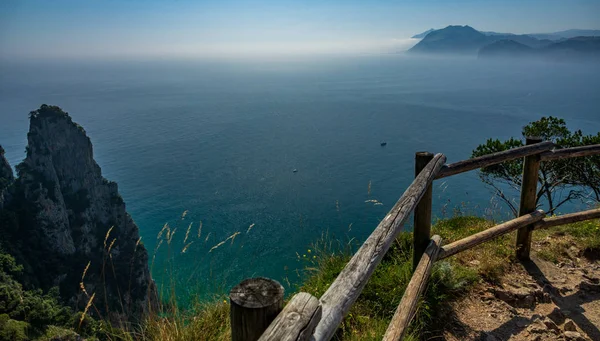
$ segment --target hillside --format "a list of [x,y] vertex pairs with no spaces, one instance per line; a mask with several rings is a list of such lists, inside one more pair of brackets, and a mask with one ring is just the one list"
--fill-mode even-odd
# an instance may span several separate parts
[[529,57],[533,56],[534,52],[533,48],[524,44],[514,41],[515,40],[504,39],[490,44],[485,46],[480,49],[478,54],[479,58],[503,58],[507,57],[516,58]]
[[430,29],[425,31],[419,34],[414,35],[410,38],[417,39],[421,39],[428,35],[430,33],[436,30],[432,28]]
[[600,61],[600,36],[598,37],[577,37],[558,42],[541,49],[541,53],[548,58],[556,60],[587,60]]
[[480,49],[478,56],[485,59],[490,58],[514,58],[533,57],[544,60],[561,61],[600,61],[600,37],[578,37],[556,42],[540,48],[535,48],[510,40],[503,40],[485,46]]

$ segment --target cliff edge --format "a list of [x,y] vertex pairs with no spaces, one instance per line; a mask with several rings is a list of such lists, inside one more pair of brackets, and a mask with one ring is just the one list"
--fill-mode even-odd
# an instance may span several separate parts
[[92,144],[84,129],[73,121],[68,114],[55,106],[42,105],[39,109],[30,113],[30,123],[26,158],[16,167],[18,176],[15,180],[5,159],[0,160],[0,178],[5,179],[0,185],[0,203],[1,212],[0,231],[5,238],[0,246],[15,257],[24,267],[23,285],[27,287],[47,290],[58,285],[61,299],[76,309],[83,309],[93,296],[97,312],[110,320],[135,320],[140,318],[153,306],[156,299],[155,287],[149,272],[147,251],[140,241],[138,228],[126,210],[125,204],[118,192],[117,184],[105,179],[93,157]]

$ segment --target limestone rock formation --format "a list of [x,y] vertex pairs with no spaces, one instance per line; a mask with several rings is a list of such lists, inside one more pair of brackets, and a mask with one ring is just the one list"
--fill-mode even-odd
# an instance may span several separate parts
[[[39,109],[30,113],[30,126],[26,158],[17,168],[18,177],[7,189],[10,193],[10,200],[5,200],[0,228],[3,235],[8,237],[3,248],[14,255],[25,267],[26,272],[24,282],[26,286],[47,290],[54,286],[59,286],[61,297],[69,304],[78,308],[84,307],[95,292],[94,306],[99,313],[112,320],[135,319],[144,315],[156,300],[155,287],[148,270],[148,254],[139,236],[138,228],[126,210],[125,204],[118,192],[117,184],[105,179],[93,157],[92,145],[84,129],[73,121],[69,115],[58,107],[43,105]],[[5,161],[0,160],[0,173],[7,165]]]

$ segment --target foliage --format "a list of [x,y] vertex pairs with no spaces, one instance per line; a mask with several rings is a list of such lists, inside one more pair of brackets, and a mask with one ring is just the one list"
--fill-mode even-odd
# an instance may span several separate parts
[[78,124],[72,121],[72,119],[69,114],[57,106],[42,104],[39,109],[29,112],[29,117],[32,125],[38,124],[39,120],[36,119],[41,118],[49,118],[51,122],[55,122],[61,119],[66,119],[68,123],[72,124],[80,131],[85,134],[85,129]]
[[38,110],[32,111],[28,114],[30,119],[42,118],[49,117],[47,118],[63,117],[67,117],[68,113],[64,112],[60,107],[51,105],[43,104],[42,104]]
[[[579,199],[583,200],[590,199],[600,202],[600,156],[592,156],[542,162],[540,166],[539,177],[539,189],[536,201],[539,206],[544,202],[549,212],[553,212],[563,204],[572,200]],[[579,130],[573,132],[568,129],[564,120],[553,116],[543,117],[537,121],[531,122],[522,129],[522,137],[536,136],[545,141],[552,141],[559,148],[567,148],[595,144],[600,144],[600,132],[596,135],[585,135]],[[493,188],[495,194],[507,204],[515,216],[517,215],[517,208],[511,197],[504,192],[504,188],[511,188],[519,192],[522,181],[523,159],[519,159],[482,168],[479,174],[483,182]],[[488,154],[507,150],[525,145],[521,139],[510,138],[504,142],[497,139],[488,139],[485,143],[478,146],[472,153],[472,158]]]
[[[41,289],[31,290],[25,290],[19,280],[22,274],[23,266],[16,263],[15,259],[10,255],[0,252],[0,340],[28,340],[41,338],[50,331],[60,329],[69,330],[74,333],[73,329],[77,327],[80,316],[59,302],[58,289],[54,288],[45,293]],[[89,318],[86,318],[85,326],[80,332],[85,335],[90,335],[94,333],[97,323]]]
[[[412,276],[412,233],[401,233],[377,268],[335,335],[334,340],[380,340],[388,325]],[[419,303],[415,320],[412,325],[408,339],[425,339],[437,333],[442,326],[433,322],[444,313],[444,307],[448,300],[467,292],[468,288],[477,281],[477,273],[461,265],[450,261],[441,261],[434,266],[429,284],[423,299]],[[307,258],[306,279],[298,290],[320,297],[334,280],[350,258],[350,252],[333,252],[319,247],[329,244],[320,242],[311,251],[315,258]]]
[[5,314],[0,314],[0,340],[5,341],[24,341],[28,340],[27,331],[29,327],[28,323],[22,321],[18,321],[10,319],[9,315]]

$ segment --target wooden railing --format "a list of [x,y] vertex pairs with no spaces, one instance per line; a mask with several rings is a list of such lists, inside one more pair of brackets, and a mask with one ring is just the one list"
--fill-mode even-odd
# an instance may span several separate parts
[[[402,228],[409,215],[414,212],[413,264],[414,272],[383,339],[387,341],[402,340],[415,313],[419,298],[426,287],[434,262],[448,257],[510,232],[518,230],[516,252],[518,259],[525,260],[529,258],[532,232],[536,229],[545,228],[585,220],[600,218],[600,208],[546,219],[543,210],[536,210],[536,197],[540,162],[583,156],[600,155],[600,145],[594,145],[556,150],[551,142],[542,142],[537,138],[528,138],[525,146],[445,165],[446,158],[443,154],[417,153],[415,167],[416,178],[351,259],[320,299],[306,293],[296,294],[277,316],[270,318],[270,324],[264,324],[265,316],[271,314],[274,304],[249,310],[240,308],[240,286],[235,287],[235,313],[232,308],[232,341],[255,341],[260,334],[260,340],[308,340],[325,341],[330,340],[356,300]],[[523,175],[521,190],[519,217],[444,246],[440,236],[430,237],[432,197],[432,181],[438,179],[520,158],[524,158]],[[253,291],[242,297],[257,296]],[[257,320],[258,315],[260,323],[250,323]],[[263,284],[273,286],[273,282]],[[248,314],[246,319],[242,314]],[[272,294],[279,296],[279,292]]]

